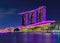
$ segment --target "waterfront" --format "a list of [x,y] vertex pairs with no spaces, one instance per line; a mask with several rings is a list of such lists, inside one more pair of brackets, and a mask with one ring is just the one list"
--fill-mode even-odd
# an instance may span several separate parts
[[55,33],[25,33],[15,32],[13,33],[0,33],[0,43],[60,43],[59,39],[60,41],[60,32],[59,34]]

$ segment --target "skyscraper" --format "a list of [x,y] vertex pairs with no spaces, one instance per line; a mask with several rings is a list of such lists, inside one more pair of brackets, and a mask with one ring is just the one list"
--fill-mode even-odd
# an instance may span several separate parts
[[46,19],[46,6],[42,6],[38,8],[30,11],[19,13],[22,17],[21,16],[22,22],[22,26],[24,26],[32,24],[39,22],[45,21]]

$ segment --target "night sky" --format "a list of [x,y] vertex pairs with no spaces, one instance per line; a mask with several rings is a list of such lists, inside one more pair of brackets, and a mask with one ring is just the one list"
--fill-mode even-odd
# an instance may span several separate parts
[[21,21],[20,23],[21,20],[19,15],[17,14],[20,12],[28,11],[39,7],[40,6],[45,5],[47,8],[47,20],[54,20],[59,21],[60,19],[60,1],[58,0],[0,0],[0,28],[11,27],[9,26],[15,27],[21,25]]

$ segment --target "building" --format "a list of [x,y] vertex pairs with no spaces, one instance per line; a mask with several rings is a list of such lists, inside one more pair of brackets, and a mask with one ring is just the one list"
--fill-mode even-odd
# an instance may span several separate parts
[[[46,17],[46,6],[42,6],[38,8],[33,10],[20,13],[18,14],[21,16],[22,22],[21,20],[22,24],[21,25],[26,28],[22,28],[22,30],[28,29],[29,30],[33,28],[34,31],[43,30],[48,29],[48,27],[52,25],[50,24],[55,22],[55,20],[47,20]],[[34,28],[37,27],[36,29]],[[20,26],[19,25],[19,27],[20,27]],[[39,28],[38,29],[38,27],[39,27]]]
[[[38,8],[33,10],[20,13],[18,13],[21,18],[21,22],[22,22],[21,26],[18,26],[15,28],[4,29],[5,34],[7,32],[13,32],[17,30],[19,30],[19,32],[47,32],[48,29],[50,31],[49,27],[52,25],[53,22],[54,24],[55,20],[47,20],[46,17],[46,6],[41,6]],[[0,33],[3,32],[1,29]],[[17,28],[19,29],[16,29]]]
[[46,19],[46,6],[42,6],[38,8],[30,11],[19,13],[21,17],[22,21],[22,26],[26,26],[32,24],[39,22],[45,21]]

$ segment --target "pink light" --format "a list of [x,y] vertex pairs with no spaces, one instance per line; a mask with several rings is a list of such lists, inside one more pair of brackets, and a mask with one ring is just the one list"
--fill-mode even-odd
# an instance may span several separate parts
[[2,30],[1,29],[0,33],[8,33],[6,31]]
[[56,21],[44,21],[34,24],[31,25],[33,26],[44,24],[49,23],[54,23]]
[[[50,20],[48,21],[44,21],[33,24],[25,26],[25,27],[32,26],[40,25],[48,23],[53,23],[57,21],[53,20]],[[24,28],[24,26],[21,27]],[[20,26],[19,25],[19,27],[20,27]]]

